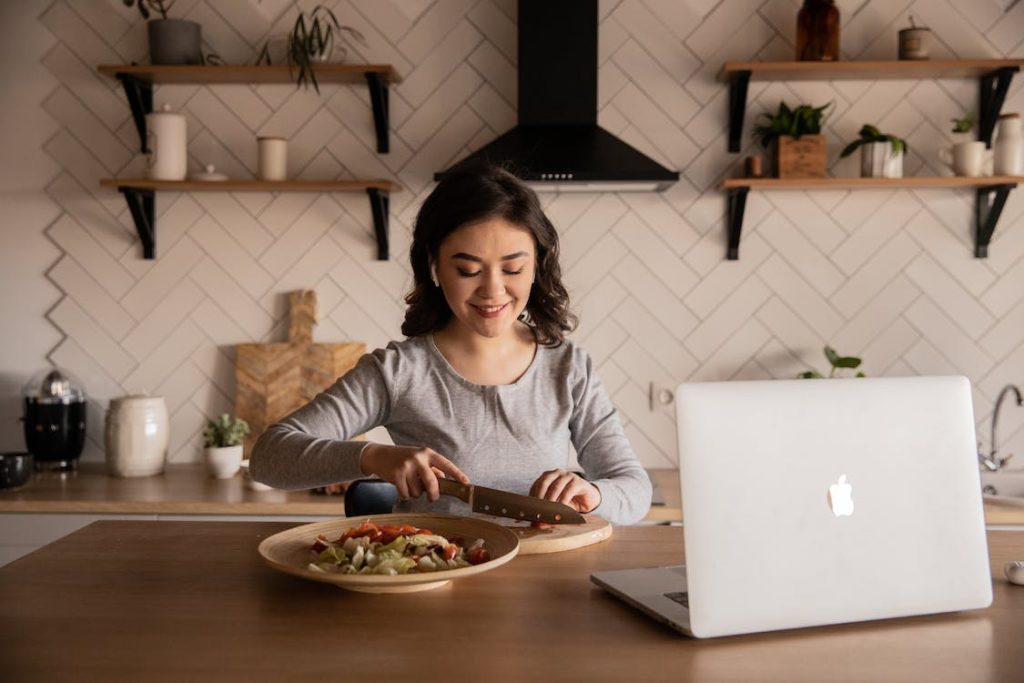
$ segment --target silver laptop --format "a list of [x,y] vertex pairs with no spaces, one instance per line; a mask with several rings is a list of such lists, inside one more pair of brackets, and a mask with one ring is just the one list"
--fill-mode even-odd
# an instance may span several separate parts
[[680,474],[683,506],[686,566],[620,570],[592,574],[591,581],[646,613],[693,637],[710,637],[988,607],[992,594],[977,457],[970,383],[965,377],[897,378],[695,383],[679,385],[676,395]]

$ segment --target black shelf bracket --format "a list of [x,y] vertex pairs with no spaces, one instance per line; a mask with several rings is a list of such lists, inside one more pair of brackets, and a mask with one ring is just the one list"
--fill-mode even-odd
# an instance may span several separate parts
[[1019,71],[1019,67],[1013,66],[999,68],[980,77],[979,88],[979,113],[980,117],[977,140],[985,142],[987,148],[991,148],[994,128],[999,116],[1010,84],[1014,74]]
[[378,248],[378,260],[388,260],[389,256],[389,193],[376,188],[367,188],[372,213]]
[[117,78],[123,86],[140,139],[142,153],[149,154],[147,132],[146,115],[153,111],[153,95],[151,82],[126,73],[118,73]]
[[124,195],[133,219],[140,240],[143,246],[143,255],[145,259],[150,260],[155,259],[155,199],[153,190],[122,186],[117,189]]
[[1008,197],[1009,192],[1017,186],[1011,183],[980,187],[976,189],[975,222],[975,258],[988,258],[988,246]]
[[749,187],[741,187],[728,190],[727,196],[728,210],[728,239],[727,260],[738,260],[739,248],[744,217],[745,208]]
[[389,153],[389,91],[387,79],[377,72],[367,72],[365,76],[370,94],[376,132],[378,153]]
[[745,70],[733,72],[730,80],[729,101],[729,127],[728,150],[731,154],[740,151],[746,104],[748,87],[752,71]]

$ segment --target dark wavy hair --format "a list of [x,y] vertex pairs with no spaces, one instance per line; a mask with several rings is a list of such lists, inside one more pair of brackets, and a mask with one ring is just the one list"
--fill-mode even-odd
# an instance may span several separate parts
[[569,307],[569,297],[561,279],[558,234],[543,211],[535,192],[508,171],[492,166],[475,166],[453,172],[445,176],[421,206],[415,221],[410,257],[414,281],[413,289],[405,298],[407,309],[401,330],[408,338],[440,330],[449,322],[453,314],[440,287],[434,286],[430,273],[430,261],[438,258],[440,246],[446,237],[461,227],[499,217],[531,232],[536,252],[536,275],[522,319],[533,328],[539,345],[559,347],[567,333],[575,329],[578,319]]

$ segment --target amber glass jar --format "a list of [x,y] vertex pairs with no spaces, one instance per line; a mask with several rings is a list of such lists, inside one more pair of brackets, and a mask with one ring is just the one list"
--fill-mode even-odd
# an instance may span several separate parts
[[797,15],[796,48],[796,59],[800,61],[839,61],[839,11],[833,0],[805,0]]

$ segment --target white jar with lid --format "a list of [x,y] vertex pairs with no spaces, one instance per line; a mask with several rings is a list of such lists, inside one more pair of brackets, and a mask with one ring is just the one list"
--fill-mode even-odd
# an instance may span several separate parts
[[1022,120],[1019,113],[1008,113],[1000,116],[998,120],[995,138],[993,145],[993,175],[1000,175],[1019,176],[1024,174],[1024,136],[1022,136]]
[[108,474],[118,477],[138,477],[151,476],[163,472],[166,463],[169,440],[168,413],[164,398],[141,395],[132,395],[111,399],[105,421],[105,437],[106,459]]
[[155,180],[171,180],[176,181],[185,180],[187,173],[187,141],[186,120],[183,115],[172,113],[169,104],[164,104],[160,111],[146,115],[148,155],[147,160],[147,178]]

